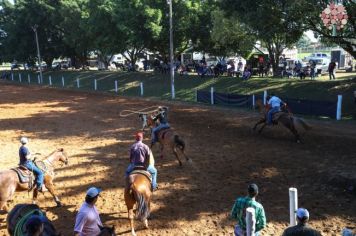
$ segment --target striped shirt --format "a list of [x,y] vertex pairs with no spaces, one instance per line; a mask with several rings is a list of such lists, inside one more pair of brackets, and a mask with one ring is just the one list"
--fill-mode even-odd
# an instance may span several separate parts
[[246,208],[251,207],[255,209],[256,225],[256,232],[257,232],[263,229],[266,225],[266,219],[264,210],[263,206],[259,203],[253,198],[247,197],[241,197],[236,200],[231,212],[231,216],[232,218],[237,220],[237,224],[244,230],[246,230]]

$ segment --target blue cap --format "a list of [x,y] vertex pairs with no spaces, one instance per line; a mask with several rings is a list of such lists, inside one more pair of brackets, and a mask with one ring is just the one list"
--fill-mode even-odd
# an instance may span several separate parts
[[92,187],[90,188],[89,188],[87,192],[87,196],[91,197],[92,198],[93,198],[99,195],[100,191],[101,193],[102,191],[100,188]]
[[309,218],[309,213],[307,209],[303,208],[299,208],[297,211],[297,216],[300,220],[301,219]]

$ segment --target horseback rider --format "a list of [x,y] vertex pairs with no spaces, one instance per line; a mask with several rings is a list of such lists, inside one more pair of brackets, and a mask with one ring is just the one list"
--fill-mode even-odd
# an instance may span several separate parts
[[20,140],[21,144],[22,144],[19,150],[19,155],[20,161],[19,165],[26,167],[29,170],[33,172],[36,177],[36,182],[37,190],[41,192],[44,190],[42,188],[43,184],[44,176],[42,172],[35,164],[32,160],[30,151],[26,145],[28,143],[28,139],[26,137],[22,137]]
[[[151,139],[151,148],[157,140],[157,135],[160,130],[170,128],[170,126],[168,122],[168,108],[159,106],[158,109],[158,114],[153,117],[153,121],[156,123],[156,127],[152,128]],[[158,121],[160,123],[157,125]]]
[[146,170],[151,174],[152,178],[152,189],[153,191],[157,189],[157,170],[154,166],[154,161],[152,153],[150,149],[147,145],[142,142],[143,138],[143,132],[138,132],[135,136],[136,142],[131,146],[130,151],[130,163],[126,170],[125,177],[126,179],[132,171],[136,168],[142,168]]
[[286,105],[281,99],[273,94],[271,94],[271,96],[268,100],[268,104],[270,107],[270,109],[267,114],[267,125],[272,125],[273,115],[276,113],[281,111],[281,104]]

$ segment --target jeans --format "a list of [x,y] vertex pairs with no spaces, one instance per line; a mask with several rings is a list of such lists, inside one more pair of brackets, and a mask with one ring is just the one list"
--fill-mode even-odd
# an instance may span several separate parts
[[267,117],[267,124],[270,125],[272,124],[273,114],[280,111],[280,107],[275,107],[271,108],[268,112]]
[[[149,165],[147,169],[147,171],[151,174],[152,178],[152,187],[154,190],[157,186],[157,170],[153,165]],[[129,176],[129,175],[133,170],[135,167],[136,166],[132,163],[130,163],[126,170],[125,174],[125,178]]]
[[169,124],[167,123],[163,123],[159,124],[156,128],[155,126],[152,130],[151,141],[151,143],[155,143],[157,140],[157,133],[162,129],[166,128],[170,128]]
[[335,81],[335,75],[334,70],[333,72],[329,72],[329,78],[330,80],[334,79]]
[[24,165],[24,166],[30,170],[35,174],[36,178],[36,182],[37,188],[41,188],[43,183],[44,177],[43,173],[42,172],[33,162],[28,160]]

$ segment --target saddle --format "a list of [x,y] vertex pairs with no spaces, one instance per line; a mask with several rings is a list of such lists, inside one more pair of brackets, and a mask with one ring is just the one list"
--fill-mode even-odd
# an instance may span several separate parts
[[133,171],[129,174],[131,175],[136,174],[140,174],[145,176],[150,182],[151,184],[152,182],[152,177],[150,173],[146,170],[145,171],[144,167],[140,168],[142,167],[135,167]]
[[21,184],[22,183],[27,183],[29,184],[29,188],[32,189],[33,185],[34,178],[34,174],[24,166],[20,165],[18,167],[10,169],[16,172],[19,178]]

